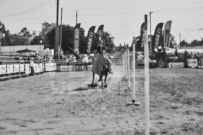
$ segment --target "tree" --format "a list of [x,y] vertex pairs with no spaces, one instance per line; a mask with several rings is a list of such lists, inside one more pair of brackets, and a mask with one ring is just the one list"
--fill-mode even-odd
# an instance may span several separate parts
[[203,43],[203,37],[200,41],[200,44],[202,47]]
[[183,39],[180,43],[180,47],[186,47],[190,44],[188,43],[184,40]]
[[[69,53],[73,53],[74,43],[74,27],[73,27],[69,25],[63,25],[62,28],[62,47],[61,47],[64,53],[65,54]],[[87,43],[85,35],[84,37],[84,32],[85,32],[83,28],[81,28],[80,31],[80,39],[79,43],[80,41],[79,49],[81,53],[86,53],[87,47]],[[46,36],[48,41],[49,47],[49,48],[54,49],[55,43],[55,29],[52,29]]]
[[30,44],[33,45],[37,45],[41,44],[41,40],[44,44],[44,41],[42,37],[43,36],[38,36],[40,35],[36,36],[31,40]]
[[17,34],[12,34],[11,36],[10,34],[10,38],[11,44],[9,45],[27,45],[28,43],[28,41],[26,37],[21,36]]
[[25,27],[23,27],[19,33],[19,35],[21,35],[28,38],[32,36],[31,35],[27,28]]
[[5,25],[1,22],[0,23],[0,30],[4,35],[4,36],[1,41],[2,45],[3,46],[10,45],[11,44],[10,35],[10,31],[6,29]]
[[201,45],[201,41],[196,40],[192,40],[194,41],[191,41],[190,46],[195,47],[196,46],[200,46]]

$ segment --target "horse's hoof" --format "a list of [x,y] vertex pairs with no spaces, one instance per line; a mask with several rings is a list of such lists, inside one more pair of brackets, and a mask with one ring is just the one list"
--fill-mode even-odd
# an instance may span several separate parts
[[93,84],[89,84],[88,87],[94,88],[98,86],[95,84],[91,85]]

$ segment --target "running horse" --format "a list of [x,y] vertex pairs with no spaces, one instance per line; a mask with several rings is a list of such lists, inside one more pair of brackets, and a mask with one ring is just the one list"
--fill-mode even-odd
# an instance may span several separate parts
[[[99,76],[99,83],[101,80],[101,84],[102,88],[105,87],[107,87],[107,83],[106,83],[109,71],[109,64],[110,64],[109,62],[102,52],[103,51],[99,48],[97,52],[99,52],[98,56],[94,57],[93,61],[92,72],[92,79],[93,77],[92,84],[90,85],[95,86],[96,86],[94,82],[95,80],[95,74],[98,74]],[[104,81],[103,79],[104,76]]]

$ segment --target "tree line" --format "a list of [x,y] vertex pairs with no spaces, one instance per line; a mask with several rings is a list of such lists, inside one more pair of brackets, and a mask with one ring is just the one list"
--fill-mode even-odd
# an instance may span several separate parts
[[[35,31],[31,32],[27,29],[29,28],[24,27],[16,34],[11,34],[9,30],[8,30],[2,22],[0,22],[0,30],[4,35],[4,36],[1,41],[2,41],[2,46],[6,46],[23,45],[37,45],[41,44],[45,45],[45,49],[46,48],[54,49],[55,43],[55,26],[50,29],[49,31],[42,34],[43,33],[37,35]],[[68,54],[73,53],[74,43],[74,27],[69,25],[62,25],[62,40],[61,49],[63,50],[64,54]],[[80,34],[79,49],[80,53],[86,53],[87,49],[87,36],[85,36],[85,32],[84,28],[80,28]],[[112,40],[111,34],[105,31],[104,30],[102,37],[105,43],[105,45],[107,48],[107,52],[112,52],[115,46]],[[96,50],[97,45],[98,41],[98,35],[99,34],[95,33],[92,44],[92,50]],[[46,22],[49,26],[50,24]]]

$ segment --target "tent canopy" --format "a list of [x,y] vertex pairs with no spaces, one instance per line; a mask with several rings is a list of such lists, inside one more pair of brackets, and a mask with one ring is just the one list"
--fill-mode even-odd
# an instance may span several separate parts
[[24,53],[31,52],[35,52],[37,51],[26,49],[22,49],[24,50],[18,50],[17,53]]

